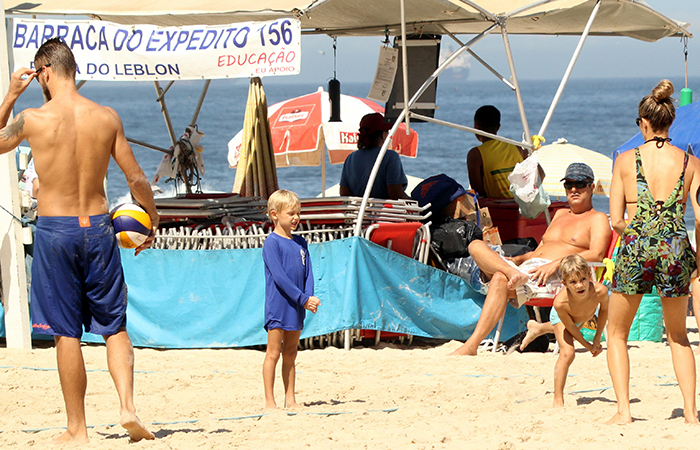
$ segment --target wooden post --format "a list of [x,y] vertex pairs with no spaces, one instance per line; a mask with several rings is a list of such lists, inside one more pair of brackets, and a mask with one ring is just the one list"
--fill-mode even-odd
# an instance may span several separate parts
[[[2,301],[5,312],[5,325],[7,348],[31,349],[31,327],[29,315],[25,260],[22,228],[21,223],[12,216],[19,218],[21,214],[20,206],[21,202],[18,183],[18,174],[16,162],[16,149],[4,155],[0,155],[0,204],[5,210],[0,209],[0,271],[2,278]],[[5,43],[0,45],[0,93],[5,96],[9,87],[10,74],[4,8],[4,1],[0,0],[0,35]]]

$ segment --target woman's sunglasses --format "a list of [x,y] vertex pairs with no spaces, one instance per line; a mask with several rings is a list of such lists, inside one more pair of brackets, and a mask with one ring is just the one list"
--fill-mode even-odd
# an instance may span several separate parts
[[592,183],[588,181],[568,181],[568,180],[564,182],[564,188],[568,190],[573,188],[574,186],[578,189],[582,189],[587,187],[591,185]]

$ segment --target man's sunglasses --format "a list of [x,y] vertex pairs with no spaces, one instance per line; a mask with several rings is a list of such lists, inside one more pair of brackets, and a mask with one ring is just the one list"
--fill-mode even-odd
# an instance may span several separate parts
[[35,71],[36,77],[38,77],[38,76],[41,72],[43,70],[47,67],[50,67],[51,65],[51,63],[47,63]]
[[564,188],[568,190],[573,188],[574,186],[578,189],[583,189],[593,184],[589,181],[568,181],[568,180],[564,182]]

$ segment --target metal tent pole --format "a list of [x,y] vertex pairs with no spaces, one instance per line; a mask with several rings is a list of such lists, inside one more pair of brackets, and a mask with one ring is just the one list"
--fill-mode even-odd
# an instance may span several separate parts
[[201,93],[199,100],[192,118],[190,122],[190,126],[195,126],[204,100],[211,82],[211,79],[206,80]]
[[406,101],[409,97],[408,74],[407,48],[406,35],[405,6],[405,0],[400,0],[401,20],[402,51],[402,61],[403,71],[402,69],[403,83],[404,111],[406,130],[406,135],[410,135],[410,115],[408,114],[409,108],[408,102]]
[[[0,205],[6,211],[0,211],[0,229],[4,237],[0,243],[0,268],[2,280],[2,303],[5,311],[6,341],[7,348],[31,349],[31,330],[26,279],[25,257],[23,243],[23,229],[19,219],[21,202],[18,183],[16,149],[0,156]],[[0,36],[6,36],[5,43],[0,49],[0,91],[4,97],[9,88],[10,74],[6,26],[4,7],[4,2],[0,0]],[[7,124],[1,124],[2,128]]]
[[543,122],[538,134],[539,136],[543,136],[547,128],[556,107],[559,101],[577,60],[583,45],[589,33],[594,20],[599,10],[601,4],[600,0],[598,0],[592,12],[581,36],[564,75]]
[[[372,186],[377,174],[382,160],[388,148],[389,138],[393,136],[406,115],[406,111],[410,109],[441,72],[466,50],[491,32],[499,25],[493,24],[484,31],[473,38],[444,61],[424,83],[405,106],[405,108],[400,114],[390,131],[388,137],[383,144],[377,157],[368,181],[363,197],[358,215],[354,233],[355,236],[361,236],[362,224]],[[350,350],[350,330],[345,330],[344,346],[345,350]]]
[[531,136],[525,110],[519,85],[516,71],[511,49],[505,24],[505,22],[500,23],[502,36],[507,57],[511,73],[511,81],[515,87],[515,92],[525,137],[526,142],[531,142]]

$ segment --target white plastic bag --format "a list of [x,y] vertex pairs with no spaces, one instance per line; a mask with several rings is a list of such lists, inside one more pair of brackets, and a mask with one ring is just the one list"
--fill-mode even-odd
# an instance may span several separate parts
[[538,192],[538,186],[541,184],[539,178],[537,153],[533,153],[520,163],[517,163],[513,171],[507,176],[511,184],[511,190],[514,194],[514,196],[527,203],[532,202],[535,198]]

